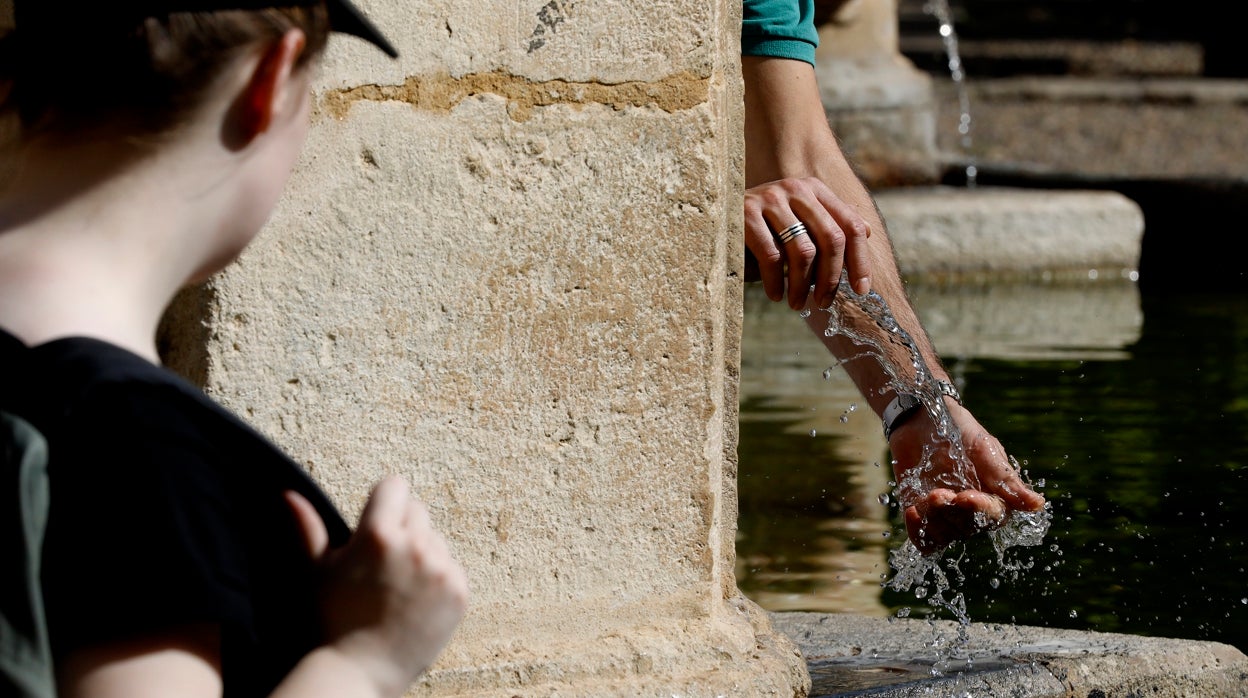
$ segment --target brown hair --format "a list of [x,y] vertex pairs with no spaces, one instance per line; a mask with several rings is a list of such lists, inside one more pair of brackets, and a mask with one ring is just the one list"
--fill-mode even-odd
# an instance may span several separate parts
[[321,55],[329,35],[329,19],[323,4],[312,7],[200,13],[177,13],[125,24],[84,27],[19,27],[0,40],[0,117],[16,117],[18,139],[24,140],[36,134],[56,136],[105,124],[122,126],[128,136],[155,136],[175,128],[197,104],[223,68],[248,47],[267,40],[275,40],[292,28],[301,28],[308,38],[301,65]]

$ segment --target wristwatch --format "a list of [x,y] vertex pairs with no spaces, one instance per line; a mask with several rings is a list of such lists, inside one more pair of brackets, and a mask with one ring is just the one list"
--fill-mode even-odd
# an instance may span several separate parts
[[888,404],[881,415],[885,439],[889,439],[894,429],[922,408],[922,402],[917,396],[903,393],[898,393]]
[[[882,414],[883,429],[886,440],[890,437],[892,432],[905,421],[916,413],[922,406],[921,400],[915,395],[899,393],[888,403]],[[957,403],[962,404],[962,398],[955,386],[945,381],[934,381],[937,390],[940,394],[953,398]]]

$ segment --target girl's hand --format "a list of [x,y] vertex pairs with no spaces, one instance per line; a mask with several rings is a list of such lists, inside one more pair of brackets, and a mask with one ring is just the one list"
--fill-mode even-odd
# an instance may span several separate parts
[[306,499],[294,492],[286,492],[287,499],[303,531],[309,554],[322,567],[321,612],[326,643],[359,664],[376,682],[380,695],[402,695],[413,681],[431,665],[449,641],[466,608],[468,591],[465,573],[452,556],[442,536],[433,528],[425,505],[410,497],[405,480],[391,475],[376,485],[360,518],[358,529],[344,547],[330,551],[324,522]]

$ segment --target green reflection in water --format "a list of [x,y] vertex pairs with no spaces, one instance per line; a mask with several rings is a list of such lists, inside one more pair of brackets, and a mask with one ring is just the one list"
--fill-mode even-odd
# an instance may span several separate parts
[[[971,620],[1222,641],[1248,650],[1248,552],[1241,513],[1248,507],[1248,298],[1169,294],[1143,297],[1143,324],[1136,339],[1107,359],[1000,359],[945,356],[951,370],[963,380],[967,405],[1022,463],[1054,505],[1054,522],[1043,547],[1027,549],[1036,566],[1017,580],[1002,579],[988,541],[971,541],[960,567]],[[838,412],[854,394],[819,375],[829,359],[818,344],[793,337],[806,331],[790,312],[783,323],[755,299],[747,298],[746,337],[743,341],[740,460],[739,582],[746,593],[773,610],[846,611],[885,614],[908,606],[916,616],[930,611],[912,596],[879,588],[883,557],[901,534],[896,509],[873,501],[884,484],[874,463],[885,462],[886,453],[871,453],[868,437],[836,435]],[[850,418],[863,434],[879,426],[865,407]],[[805,381],[777,379],[775,362],[788,363],[789,374],[807,372]],[[845,445],[866,440],[866,452],[846,455]],[[1105,347],[1090,347],[1087,356],[1103,357]],[[1045,336],[1030,338],[1030,346],[1044,346]],[[1062,356],[1081,353],[1067,345]],[[820,403],[824,391],[838,396]]]

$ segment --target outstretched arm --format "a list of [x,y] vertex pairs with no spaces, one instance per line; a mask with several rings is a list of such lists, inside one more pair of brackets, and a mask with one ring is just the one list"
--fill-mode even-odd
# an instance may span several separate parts
[[[871,196],[847,160],[827,122],[812,65],[803,61],[744,55],[746,170],[746,244],[759,266],[759,273],[773,301],[777,265],[785,268],[778,274],[788,282],[789,306],[811,310],[805,321],[839,360],[875,413],[880,416],[902,387],[915,385],[917,379],[948,382],[949,378],[907,297],[885,226]],[[889,440],[910,540],[924,553],[935,551],[951,542],[1001,524],[1011,510],[1037,511],[1045,500],[1024,483],[999,442],[952,397],[941,398],[952,428],[942,427],[933,414],[921,409],[894,429]],[[814,277],[793,278],[793,264],[803,265],[792,241],[778,248],[769,229],[759,225],[749,206],[760,201],[771,208],[762,218],[783,224],[787,218],[798,219],[820,206],[846,231],[843,246],[825,245],[825,238],[811,233],[809,242],[818,261]],[[869,287],[885,304],[910,341],[900,342],[872,318],[856,300]],[[825,270],[839,274],[843,265],[855,293],[834,294],[837,280],[819,276]],[[825,333],[833,316],[847,332]],[[880,347],[870,350],[850,337],[855,334]],[[805,293],[812,283],[815,290],[812,298]],[[778,191],[797,192],[786,199]]]

